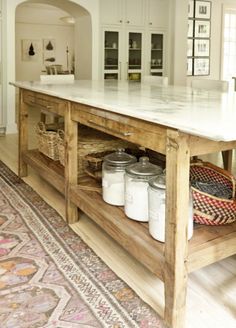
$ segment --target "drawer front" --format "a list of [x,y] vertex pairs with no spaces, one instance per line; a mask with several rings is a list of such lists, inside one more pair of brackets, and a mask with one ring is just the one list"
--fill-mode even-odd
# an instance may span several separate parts
[[48,111],[57,112],[58,110],[60,105],[60,101],[51,97],[47,97],[43,95],[39,94],[36,94],[35,104],[42,109]]
[[35,105],[35,93],[27,90],[24,90],[23,95],[23,102],[29,105]]
[[57,114],[63,116],[64,116],[66,108],[67,108],[67,102],[63,100],[57,98],[30,91],[24,89],[23,94],[23,102],[27,104],[27,105],[34,106],[40,109],[41,110]]
[[154,150],[158,149],[158,151],[164,154],[165,152],[165,143],[166,133],[163,128],[153,128],[153,125],[146,122],[145,123],[139,120],[114,113],[97,109],[79,104],[72,104],[72,119],[80,123],[91,127],[117,137],[128,141]]

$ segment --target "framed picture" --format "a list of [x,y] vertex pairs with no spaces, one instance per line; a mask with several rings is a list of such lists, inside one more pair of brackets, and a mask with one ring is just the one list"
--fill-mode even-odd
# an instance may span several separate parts
[[22,61],[34,61],[34,62],[39,60],[39,57],[41,53],[42,48],[40,40],[30,39],[23,39],[22,41],[21,39]]
[[194,12],[194,0],[189,0],[188,5],[188,16],[189,18],[193,18]]
[[187,61],[187,75],[189,76],[193,75],[193,59],[192,58],[188,58]]
[[210,21],[200,20],[195,20],[194,32],[194,36],[200,38],[210,38]]
[[211,15],[211,2],[209,1],[200,1],[196,0],[195,3],[195,18],[198,19],[210,19]]
[[200,57],[200,56],[204,57],[208,57],[210,54],[210,40],[208,39],[195,39],[194,42],[194,56]]
[[188,57],[192,57],[193,55],[193,39],[188,39],[187,42],[187,55]]
[[201,75],[201,76],[205,75],[209,75],[210,71],[210,59],[208,58],[195,58],[194,61],[194,75]]
[[43,42],[43,56],[44,64],[47,65],[53,64],[56,60],[55,49],[55,40],[53,39],[44,39]]
[[193,37],[193,29],[194,21],[189,19],[188,22],[188,36],[189,38]]

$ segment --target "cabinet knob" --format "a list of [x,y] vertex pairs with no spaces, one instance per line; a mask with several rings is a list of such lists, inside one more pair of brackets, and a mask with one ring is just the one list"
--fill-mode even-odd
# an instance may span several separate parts
[[119,20],[120,23],[122,23],[122,20]]
[[130,22],[128,19],[127,21],[128,25]]
[[152,22],[149,22],[149,25],[152,25]]

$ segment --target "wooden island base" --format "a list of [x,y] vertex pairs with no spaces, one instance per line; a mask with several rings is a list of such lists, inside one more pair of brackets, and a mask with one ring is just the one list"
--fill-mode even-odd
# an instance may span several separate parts
[[[189,169],[190,157],[217,151],[223,151],[236,148],[236,142],[218,142],[190,135],[171,128],[129,117],[123,115],[65,100],[20,88],[19,131],[19,176],[27,176],[27,165],[29,165],[58,190],[65,195],[67,206],[66,210],[68,222],[73,224],[78,218],[77,207],[85,213],[131,254],[164,282],[165,290],[165,312],[164,319],[168,328],[183,328],[185,324],[185,309],[188,273],[236,253],[236,223],[228,226],[218,227],[195,226],[193,237],[188,243],[187,238],[189,183]],[[124,214],[123,207],[116,207],[106,204],[101,197],[101,187],[91,178],[87,178],[77,181],[77,135],[78,123],[86,125],[159,152],[166,155],[166,175],[167,179],[166,212],[166,229],[165,244],[155,241],[149,234],[147,224],[129,220]],[[66,159],[64,168],[59,164],[47,159],[36,150],[28,150],[28,135],[27,130],[28,106],[34,106],[36,110],[45,109],[50,112],[64,116],[65,122]]]

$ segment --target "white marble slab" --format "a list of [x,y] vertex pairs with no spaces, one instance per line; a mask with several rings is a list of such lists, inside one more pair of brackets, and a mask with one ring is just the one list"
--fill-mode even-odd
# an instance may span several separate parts
[[17,87],[39,92],[76,102],[98,107],[109,111],[123,114],[148,121],[175,128],[187,133],[204,137],[218,141],[229,141],[236,140],[236,93],[231,90],[227,93],[222,93],[217,91],[194,90],[187,87],[165,86],[157,86],[133,82],[129,83],[112,81],[76,81],[68,83],[45,84],[38,81],[32,82],[15,82],[11,84]]

